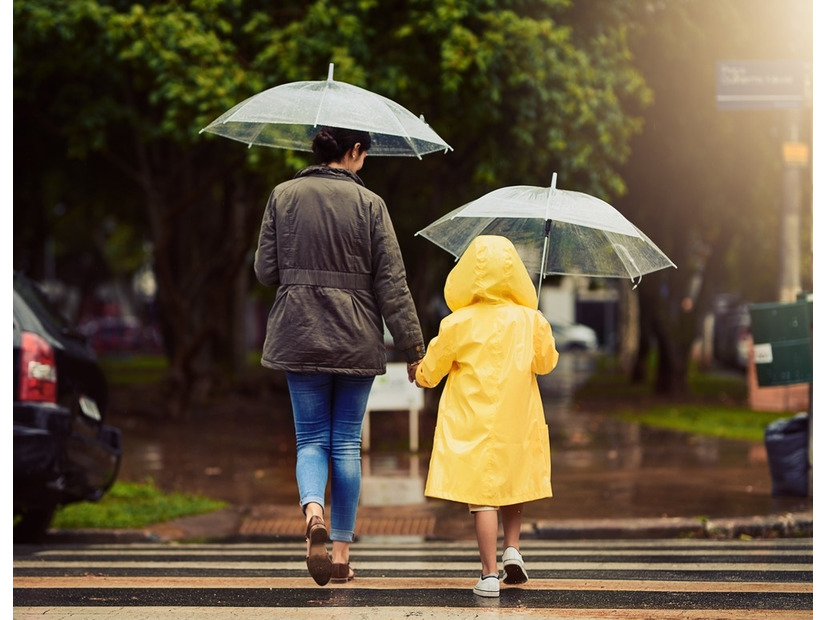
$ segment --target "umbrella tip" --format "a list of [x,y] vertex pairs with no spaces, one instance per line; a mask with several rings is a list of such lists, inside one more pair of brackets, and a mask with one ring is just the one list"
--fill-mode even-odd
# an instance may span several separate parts
[[329,65],[328,72],[328,81],[333,81],[334,63],[330,63]]
[[554,190],[556,189],[557,175],[557,174],[555,171],[552,175],[551,189]]

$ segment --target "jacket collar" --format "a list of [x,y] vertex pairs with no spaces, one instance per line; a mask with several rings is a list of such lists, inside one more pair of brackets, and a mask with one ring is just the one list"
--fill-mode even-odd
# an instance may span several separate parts
[[336,178],[350,180],[354,181],[360,185],[364,186],[363,182],[357,174],[348,170],[341,168],[334,168],[324,165],[312,165],[303,169],[296,173],[294,178],[313,176],[321,176],[329,178]]

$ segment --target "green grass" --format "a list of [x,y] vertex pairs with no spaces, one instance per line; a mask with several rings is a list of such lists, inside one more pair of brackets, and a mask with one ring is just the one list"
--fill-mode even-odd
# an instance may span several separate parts
[[763,442],[766,426],[781,417],[788,417],[791,413],[759,412],[744,408],[703,405],[676,405],[674,406],[660,406],[647,408],[643,411],[621,411],[617,414],[624,420],[649,426],[705,436],[757,442]]
[[[602,364],[596,373],[579,389],[575,401],[586,407],[589,400],[595,400],[608,411],[624,420],[649,426],[705,436],[757,442],[763,442],[766,427],[775,420],[791,416],[798,412],[769,412],[755,411],[748,407],[748,391],[745,375],[731,372],[702,371],[695,367],[690,368],[688,380],[689,390],[684,398],[671,398],[665,399],[653,397],[653,386],[649,383],[631,384],[626,376],[615,369],[610,360],[602,360]],[[652,365],[648,376],[653,377],[655,370]]]
[[52,528],[63,529],[111,528],[120,529],[141,528],[153,524],[169,521],[177,518],[210,512],[225,507],[226,503],[201,496],[179,493],[165,493],[158,489],[150,480],[145,483],[116,482],[99,502],[79,502],[62,507],[57,511],[52,523]]

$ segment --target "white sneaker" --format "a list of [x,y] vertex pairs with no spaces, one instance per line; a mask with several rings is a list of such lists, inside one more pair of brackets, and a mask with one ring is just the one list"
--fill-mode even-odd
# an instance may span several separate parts
[[509,547],[504,550],[502,558],[505,575],[503,581],[505,584],[512,585],[522,584],[528,581],[528,577],[522,557],[519,551],[513,547]]
[[473,593],[482,597],[499,597],[500,591],[499,574],[489,574],[491,575],[482,576],[473,589]]

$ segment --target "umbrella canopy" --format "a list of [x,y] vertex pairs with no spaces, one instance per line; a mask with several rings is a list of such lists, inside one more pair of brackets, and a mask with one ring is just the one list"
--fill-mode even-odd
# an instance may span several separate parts
[[529,272],[539,274],[539,286],[546,275],[575,275],[595,277],[626,278],[638,281],[645,274],[676,265],[643,233],[611,205],[600,199],[584,193],[557,189],[554,172],[551,187],[511,186],[495,190],[448,213],[417,233],[459,258],[476,235],[499,235],[509,238],[514,244]]
[[380,95],[347,83],[333,80],[334,65],[330,64],[327,80],[294,82],[268,89],[241,102],[220,116],[200,131],[216,134],[248,144],[304,151],[310,151],[313,138],[319,129],[326,126],[370,132],[372,141],[369,155],[388,156],[415,156],[419,158],[425,154],[453,149],[424,121],[423,115],[418,117],[397,103]]

